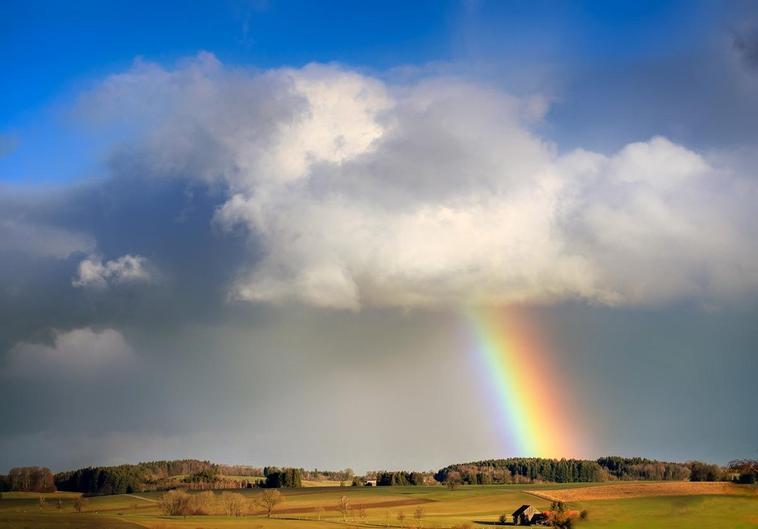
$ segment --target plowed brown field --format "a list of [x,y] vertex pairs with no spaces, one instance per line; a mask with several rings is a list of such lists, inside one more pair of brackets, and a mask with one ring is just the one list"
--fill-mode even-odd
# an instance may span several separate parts
[[552,501],[560,501],[569,502],[654,496],[714,495],[756,495],[758,491],[755,487],[740,486],[722,482],[677,482],[622,483],[587,487],[548,490],[526,491],[531,494]]

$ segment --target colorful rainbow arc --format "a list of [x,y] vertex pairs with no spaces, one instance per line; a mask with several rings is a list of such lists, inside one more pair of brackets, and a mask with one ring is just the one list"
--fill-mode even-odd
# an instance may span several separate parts
[[554,393],[556,387],[552,367],[542,351],[507,323],[507,314],[493,309],[467,309],[467,316],[474,333],[476,353],[493,384],[499,415],[499,425],[509,440],[510,448],[517,450],[519,456],[550,457],[569,457],[573,452],[574,437],[564,413],[561,401]]

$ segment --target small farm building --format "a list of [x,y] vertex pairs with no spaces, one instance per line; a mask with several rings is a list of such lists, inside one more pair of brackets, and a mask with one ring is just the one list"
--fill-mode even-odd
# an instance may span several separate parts
[[530,505],[525,504],[520,507],[512,513],[513,521],[513,525],[529,525],[533,517],[538,514],[541,514],[541,511]]

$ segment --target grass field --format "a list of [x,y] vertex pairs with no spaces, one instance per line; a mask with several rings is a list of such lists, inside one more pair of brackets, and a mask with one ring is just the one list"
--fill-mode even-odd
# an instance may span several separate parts
[[[590,517],[579,526],[588,528],[657,529],[702,528],[758,528],[758,488],[745,486],[722,489],[713,495],[712,487],[680,486],[679,495],[656,495],[668,484],[619,482],[599,485],[520,485],[464,487],[451,491],[442,487],[312,488],[282,490],[287,500],[277,507],[274,518],[268,519],[261,515],[249,515],[238,518],[217,515],[168,518],[159,512],[157,503],[160,493],[147,493],[89,498],[85,513],[75,513],[73,507],[76,494],[68,493],[37,494],[33,493],[5,493],[0,501],[0,527],[19,529],[63,528],[134,529],[168,529],[277,528],[328,529],[370,527],[418,527],[414,514],[417,508],[423,509],[422,528],[434,529],[469,526],[483,528],[495,525],[501,513],[509,513],[525,502],[540,508],[549,508],[550,500],[536,495],[572,497],[569,508],[588,511]],[[352,508],[346,523],[336,508],[342,495],[349,497]],[[259,490],[239,490],[252,505]],[[39,496],[46,498],[41,506]]]

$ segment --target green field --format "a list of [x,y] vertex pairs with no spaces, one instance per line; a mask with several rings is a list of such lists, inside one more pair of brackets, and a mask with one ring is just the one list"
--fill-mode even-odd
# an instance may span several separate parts
[[[0,503],[0,528],[65,528],[136,529],[143,527],[154,529],[272,528],[334,529],[340,527],[418,527],[414,514],[417,508],[423,508],[422,528],[479,527],[484,528],[496,524],[501,513],[509,513],[525,502],[539,508],[549,508],[549,502],[527,492],[589,485],[552,485],[465,486],[452,491],[439,487],[386,487],[372,488],[332,487],[282,490],[286,500],[276,508],[278,512],[271,520],[255,513],[237,518],[217,515],[170,517],[161,514],[156,503],[161,493],[154,492],[89,498],[85,513],[74,513],[75,493],[4,493]],[[596,500],[570,503],[570,509],[586,509],[590,516],[578,527],[595,528],[658,528],[665,529],[692,528],[758,528],[758,498],[755,487],[742,487],[733,495],[696,495]],[[352,507],[346,523],[336,508],[342,495],[348,497]],[[259,489],[240,490],[252,507]],[[400,512],[406,516],[404,520],[397,519]],[[39,496],[46,498],[41,506]]]

